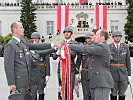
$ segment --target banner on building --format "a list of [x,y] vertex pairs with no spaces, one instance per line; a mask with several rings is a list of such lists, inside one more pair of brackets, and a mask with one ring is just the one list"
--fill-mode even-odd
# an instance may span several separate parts
[[107,29],[107,5],[96,5],[95,13],[96,19],[96,28],[98,29],[102,28],[100,29]]
[[70,54],[71,51],[69,47],[65,44],[64,44],[61,50],[61,54],[60,57],[61,63],[62,77],[62,100],[72,100],[72,75],[71,60],[71,52]]
[[80,0],[79,2],[81,3],[79,4],[88,3],[88,0]]
[[62,33],[65,27],[67,27],[69,24],[69,5],[58,5],[57,8],[57,31],[60,33]]

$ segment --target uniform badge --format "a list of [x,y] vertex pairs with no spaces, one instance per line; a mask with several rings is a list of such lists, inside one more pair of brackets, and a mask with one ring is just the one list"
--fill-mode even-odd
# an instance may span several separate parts
[[40,61],[43,61],[43,58],[40,58]]
[[124,49],[123,49],[121,54],[124,55],[128,54],[126,53],[128,52]]
[[19,51],[19,58],[21,59],[23,56],[23,52],[21,51]]
[[28,55],[29,53],[27,50],[26,54]]

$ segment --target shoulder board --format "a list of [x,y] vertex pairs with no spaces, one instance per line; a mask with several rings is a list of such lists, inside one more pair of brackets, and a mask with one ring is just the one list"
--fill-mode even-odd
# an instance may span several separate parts
[[17,46],[19,43],[17,40],[13,39],[13,41]]

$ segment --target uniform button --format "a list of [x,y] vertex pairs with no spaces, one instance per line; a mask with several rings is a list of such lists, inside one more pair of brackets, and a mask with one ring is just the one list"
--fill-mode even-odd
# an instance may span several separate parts
[[97,71],[96,74],[99,74]]

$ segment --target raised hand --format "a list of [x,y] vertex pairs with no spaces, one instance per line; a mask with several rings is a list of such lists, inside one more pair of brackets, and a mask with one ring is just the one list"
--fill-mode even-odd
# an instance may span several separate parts
[[61,45],[57,43],[54,43],[54,47],[57,47],[55,48],[60,49],[61,47]]

